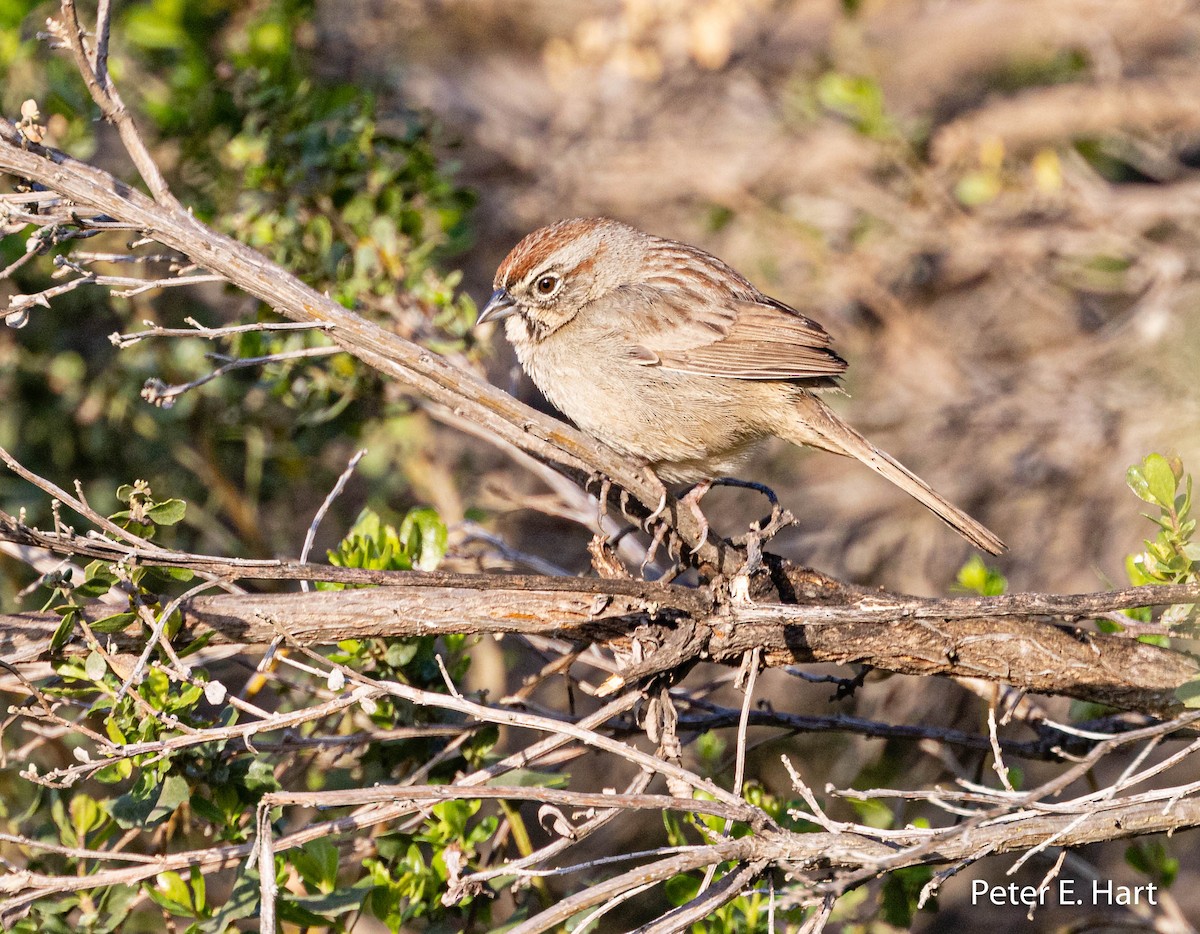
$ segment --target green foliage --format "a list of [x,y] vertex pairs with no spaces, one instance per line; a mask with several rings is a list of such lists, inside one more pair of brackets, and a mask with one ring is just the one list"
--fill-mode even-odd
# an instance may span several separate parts
[[[416,918],[442,917],[441,896],[446,890],[451,871],[448,862],[458,867],[477,859],[480,847],[494,836],[499,826],[499,820],[493,815],[473,822],[480,809],[481,802],[474,800],[449,800],[436,803],[431,809],[431,814],[417,834],[390,834],[378,842],[379,857],[363,861],[373,887],[366,901],[367,909],[395,932]],[[468,910],[475,897],[469,895],[460,906]]]
[[[1197,521],[1190,516],[1192,501],[1192,476],[1184,473],[1181,461],[1177,457],[1168,458],[1158,454],[1150,454],[1138,465],[1131,467],[1127,473],[1127,483],[1139,498],[1157,508],[1160,514],[1145,516],[1159,527],[1156,539],[1145,541],[1145,551],[1128,559],[1127,566],[1131,581],[1134,585],[1187,583],[1196,579],[1200,571],[1200,541],[1193,541]],[[1193,606],[1167,616],[1164,621],[1175,626],[1196,612]]]
[[416,508],[407,513],[398,529],[384,522],[378,514],[369,509],[364,510],[338,548],[328,553],[330,563],[336,566],[388,570],[434,570],[445,555],[448,537],[447,528],[434,509]]
[[[457,291],[458,273],[440,273],[435,264],[465,245],[468,197],[436,162],[426,122],[407,111],[386,112],[370,92],[314,80],[304,44],[311,4],[277,1],[246,8],[229,0],[193,4],[154,0],[116,7],[111,68],[177,195],[217,227],[256,246],[338,300],[438,349],[466,350],[475,309]],[[401,465],[415,420],[397,418],[407,405],[384,398],[382,380],[343,355],[234,373],[184,394],[170,410],[141,402],[138,389],[150,379],[181,383],[213,368],[208,340],[147,340],[117,352],[105,335],[134,329],[147,319],[178,326],[189,315],[208,325],[229,324],[220,292],[118,297],[83,288],[36,310],[22,330],[0,329],[0,442],[35,472],[64,481],[79,476],[89,502],[135,535],[169,546],[229,553],[294,553],[313,510],[294,505],[321,502],[356,441],[370,436],[377,496],[402,502],[409,481]],[[107,849],[126,835],[141,835],[162,851],[251,840],[256,806],[285,766],[291,780],[311,789],[393,781],[430,762],[445,740],[374,742],[336,766],[308,751],[283,756],[237,742],[188,746],[115,759],[77,786],[50,793],[5,775],[7,828],[59,846]],[[182,677],[171,659],[157,652],[141,682],[120,694],[129,663],[114,665],[104,645],[111,634],[135,634],[190,582],[190,572],[96,563],[47,575],[34,593],[40,604],[61,614],[53,648],[92,639],[85,654],[60,659],[46,697],[89,712],[84,724],[115,744],[159,742],[188,730],[238,725],[217,673],[199,667]],[[179,931],[221,931],[258,911],[258,876],[245,870],[231,886],[206,886],[203,874],[166,872],[140,886],[112,887],[38,901],[18,931],[160,930],[166,920]],[[41,27],[26,4],[0,5],[0,95],[10,115],[29,97],[40,103],[52,143],[86,159],[93,154],[94,111],[69,58],[18,39]],[[372,898],[384,916],[396,914],[395,887],[411,883],[389,856],[339,869],[341,841],[322,840],[276,857],[281,878],[302,880],[301,893],[282,885],[278,914],[290,923],[344,931],[343,918]],[[343,566],[433,569],[446,551],[446,526],[431,509],[412,509],[396,529],[367,512],[337,551]],[[465,639],[344,641],[334,657],[368,673],[439,691],[446,689],[437,655],[455,677],[466,671]],[[412,843],[432,868],[424,892],[445,874],[443,837],[453,826],[471,840],[491,839],[496,817],[463,818],[453,803],[413,830]],[[383,701],[308,727],[315,735],[440,721],[438,713]],[[219,349],[237,357],[266,356],[327,342],[317,331],[239,334]],[[484,760],[497,731],[478,730],[429,777],[437,781]],[[0,473],[0,502],[26,504],[31,523],[51,522],[44,502],[6,471]],[[51,854],[32,857],[29,868],[67,876],[91,871],[95,863]],[[303,705],[315,687],[301,677],[273,703],[280,712]],[[48,287],[48,264],[22,267],[15,281],[27,293]],[[83,628],[83,606],[114,594],[122,599],[109,615]],[[27,585],[0,562],[0,604]],[[0,266],[24,252],[27,233],[0,241]],[[28,763],[34,771],[60,766],[73,752],[49,750]],[[127,251],[124,235],[88,239],[87,249]],[[456,917],[434,897],[426,908],[429,917]],[[70,254],[73,244],[45,242],[46,255]],[[183,658],[203,647],[201,639],[174,648]],[[17,727],[4,734],[9,749],[22,740]],[[180,617],[169,618],[165,638],[174,638]]]
[[891,829],[895,822],[895,815],[891,807],[885,802],[877,798],[861,799],[851,798],[848,802],[855,811],[859,821],[867,826],[882,829]]
[[1171,856],[1164,842],[1158,839],[1152,840],[1138,840],[1125,849],[1125,861],[1137,871],[1145,875],[1159,886],[1167,889],[1174,883],[1180,867],[1179,860]]
[[724,756],[728,746],[727,741],[716,731],[709,730],[698,736],[695,743],[695,752],[700,764],[701,774],[711,777],[715,774]]
[[460,339],[475,316],[469,299],[452,293],[459,277],[438,278],[429,266],[429,257],[448,248],[460,248],[465,242],[465,216],[471,200],[443,178],[417,117],[401,116],[397,130],[382,129],[373,98],[350,86],[320,87],[289,68],[245,68],[233,90],[235,101],[249,117],[221,147],[220,165],[236,176],[231,189],[240,192],[235,203],[223,205],[231,180],[218,175],[201,181],[228,230],[349,306],[407,290],[434,309],[439,324],[451,327]]
[[[264,752],[240,741],[151,748],[94,769],[87,783],[45,793],[46,804],[7,819],[13,829],[71,849],[107,849],[126,835],[157,834],[170,849],[249,841],[254,834],[255,810],[263,795],[281,788],[276,772],[285,763],[292,781],[314,790],[393,781],[428,763],[440,740],[372,742],[351,760],[331,768],[324,754]],[[396,931],[417,919],[459,927],[462,917],[486,921],[489,907],[469,896],[461,905],[445,908],[439,899],[453,873],[468,871],[491,846],[499,826],[498,814],[482,814],[480,801],[444,801],[433,806],[422,821],[375,841],[375,855],[349,861],[339,840],[322,838],[275,856],[280,888],[278,915],[291,924],[343,931],[351,914],[365,910]],[[102,644],[94,640],[91,652],[62,659],[44,694],[64,704],[85,704],[92,712],[91,727],[113,744],[156,743],[200,729],[237,725],[238,709],[209,699],[210,673],[198,668],[183,678],[167,656],[149,665],[143,679],[121,695],[122,677]],[[113,887],[36,903],[25,930],[67,930],[69,918],[89,917],[88,930],[112,930],[144,923],[148,907],[184,922],[188,931],[219,931],[256,913],[259,887],[253,872],[245,872],[215,900],[203,872],[164,872],[139,887],[145,898],[137,902],[138,887]],[[77,586],[67,573],[45,583],[49,602],[65,619],[64,642],[142,624],[138,605],[157,613],[188,581],[156,569],[97,563],[88,566]],[[446,549],[446,527],[434,510],[418,507],[395,527],[368,510],[331,555],[340,565],[389,569],[436,568]],[[439,691],[447,690],[438,656],[452,676],[460,679],[467,667],[464,637],[344,641],[332,657],[371,675]],[[188,510],[181,500],[158,497],[141,481],[121,487],[115,497],[126,507],[110,518],[145,536],[182,519]],[[359,725],[387,730],[402,725],[442,721],[437,711],[383,700],[358,708]],[[498,735],[493,728],[477,732],[428,777],[437,782],[484,761]],[[83,605],[116,589],[132,607],[79,631]],[[69,875],[79,870],[80,859],[52,853],[30,863],[33,869]],[[319,734],[352,726],[341,718],[311,726]],[[76,759],[87,763],[89,754],[80,748]],[[278,709],[293,706],[285,696]],[[562,781],[556,774],[540,781]]]
[[887,113],[882,90],[873,78],[829,71],[818,79],[815,89],[816,99],[820,106],[848,120],[856,130],[866,136],[877,138],[888,138],[896,135],[895,125]]
[[[933,869],[928,866],[913,866],[895,870],[887,874],[881,893],[880,916],[887,923],[902,929],[910,928],[914,919],[917,904],[921,891],[933,876]],[[936,898],[930,902],[930,910],[936,910]]]
[[[1192,495],[1192,476],[1186,473],[1179,458],[1152,453],[1139,464],[1129,468],[1125,480],[1138,498],[1156,508],[1158,515],[1146,514],[1146,518],[1156,524],[1159,531],[1153,540],[1144,540],[1144,551],[1126,556],[1125,566],[1130,581],[1134,586],[1194,583],[1200,579],[1200,543],[1195,540],[1196,520],[1191,517]],[[1177,604],[1166,609],[1157,619],[1160,624],[1182,632],[1194,630],[1199,610],[1197,604]],[[1176,695],[1188,706],[1200,705],[1200,682],[1181,686]],[[1149,606],[1123,611],[1132,620],[1143,623],[1151,621],[1153,613]],[[1109,619],[1096,621],[1101,630],[1112,632],[1122,628],[1120,624]],[[1166,646],[1170,642],[1165,635],[1142,635],[1141,640]]]
[[[479,817],[480,801],[453,800],[435,803],[425,821],[413,833],[388,834],[377,841],[377,856],[362,861],[363,877],[353,883],[360,894],[356,902],[395,932],[417,919],[436,920],[463,911],[477,917],[486,917],[487,908],[470,896],[450,910],[440,903],[450,877],[478,859],[480,846],[494,838],[500,822],[495,815]],[[340,544],[328,553],[331,563],[340,566],[390,570],[435,570],[445,553],[448,538],[445,525],[432,508],[411,509],[398,528],[366,509]],[[449,636],[439,642],[436,638],[344,640],[330,659],[380,677],[416,684],[430,690],[446,690],[436,656],[442,654],[447,671],[455,681],[467,673],[466,637]],[[321,874],[314,860],[306,857],[306,882],[325,900],[295,902],[292,907],[327,917],[345,909],[344,898],[333,891],[334,865],[330,853],[324,852]],[[369,717],[382,727],[403,718],[409,723],[429,718],[430,712],[398,705],[385,698],[377,702]],[[497,738],[495,730],[482,731],[462,752],[471,765],[479,765]],[[289,918],[305,924],[305,916],[294,913]]]
[[[695,924],[689,929],[694,934],[745,934],[763,929],[766,921],[770,898],[764,879],[755,888],[740,895],[709,916],[702,924]],[[684,846],[695,842],[693,835],[698,834],[701,840],[710,840],[725,833],[725,819],[701,814],[663,811],[663,821],[668,843],[673,846]],[[802,802],[772,795],[757,783],[749,783],[744,789],[745,800],[753,806],[761,808],[781,826],[799,833],[819,829],[792,816],[792,810],[806,807]],[[703,877],[703,873],[687,873],[673,877],[664,884],[664,893],[669,903],[676,907],[683,905],[698,895]],[[804,918],[804,909],[777,910],[774,916],[781,922],[799,924]],[[752,833],[745,825],[735,824],[728,833],[735,838]],[[716,882],[737,865],[730,863],[719,866],[712,881]],[[705,797],[697,791],[696,797]]]
[[170,526],[181,522],[186,513],[186,504],[183,500],[172,498],[161,501],[153,500],[150,486],[145,481],[139,480],[132,485],[121,485],[116,492],[116,497],[119,501],[128,505],[127,509],[118,512],[110,517],[124,528],[146,539],[152,539],[159,526]]
[[956,577],[956,584],[958,589],[975,593],[984,596],[999,596],[1007,591],[1008,582],[1004,575],[987,565],[979,555],[973,555],[959,571]]
[[[439,271],[438,264],[467,245],[470,198],[436,161],[429,124],[422,117],[354,85],[314,77],[312,3],[275,0],[249,8],[229,0],[194,3],[146,0],[115,6],[110,68],[178,197],[209,222],[278,259],[321,291],[436,349],[471,350],[469,329],[476,311],[458,289],[459,273]],[[22,331],[0,328],[0,442],[42,476],[80,478],[91,505],[112,513],[117,479],[135,475],[191,505],[173,540],[189,550],[273,555],[293,551],[310,516],[291,508],[295,502],[320,502],[356,442],[371,438],[372,490],[384,501],[404,500],[409,480],[401,466],[415,423],[397,418],[408,406],[385,396],[383,380],[345,356],[283,362],[227,375],[185,394],[167,411],[137,398],[147,380],[183,383],[213,368],[205,355],[216,348],[236,357],[272,355],[328,342],[319,332],[254,333],[228,339],[228,349],[197,339],[148,340],[118,351],[107,334],[135,329],[145,319],[178,326],[188,315],[209,326],[229,323],[226,308],[244,316],[245,304],[227,303],[219,290],[116,297],[85,287],[34,310]],[[51,143],[86,158],[92,155],[95,111],[68,54],[52,53],[32,38],[51,9],[24,3],[0,4],[0,99],[11,116],[28,97],[38,101]],[[116,234],[46,246],[50,258],[78,249],[127,251],[127,236]],[[34,293],[49,286],[49,263],[34,262],[16,273],[18,288]],[[0,267],[22,255],[28,233],[0,241]],[[25,501],[24,484],[2,471],[0,502]],[[25,586],[0,562],[0,602]],[[43,501],[29,502],[29,521],[44,525],[50,518]]]
[[[765,886],[759,885],[748,893],[740,895],[711,914],[701,923],[695,923],[688,929],[693,934],[748,934],[766,929],[769,907],[770,895]],[[701,879],[695,876],[681,875],[668,880],[664,887],[668,901],[673,905],[682,905],[699,895]],[[776,921],[792,924],[799,924],[804,916],[802,909],[775,910]],[[717,882],[731,869],[737,868],[732,863],[718,869],[712,881]]]

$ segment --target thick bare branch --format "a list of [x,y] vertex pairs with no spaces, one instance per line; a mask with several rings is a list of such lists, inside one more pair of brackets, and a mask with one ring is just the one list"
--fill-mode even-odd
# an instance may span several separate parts
[[[864,663],[905,674],[974,677],[1146,712],[1163,712],[1177,708],[1176,689],[1200,674],[1200,665],[1189,656],[1129,638],[1038,621],[1053,606],[1066,619],[1099,610],[1104,595],[983,597],[942,600],[874,594],[861,605],[762,606],[713,602],[703,590],[641,582],[511,575],[487,575],[368,572],[300,565],[278,565],[273,568],[246,568],[238,576],[304,577],[389,585],[385,588],[294,594],[218,595],[193,598],[181,607],[185,624],[196,632],[215,631],[221,641],[261,646],[282,635],[298,645],[321,645],[351,638],[476,633],[552,634],[582,641],[643,643],[647,657],[626,679],[688,665],[703,659],[738,664],[746,652],[762,646],[766,664],[777,666],[806,662]],[[1,619],[0,656],[12,664],[40,658],[58,621],[52,614],[24,614]],[[1195,587],[1144,587],[1113,593],[1110,608],[1200,599]],[[1021,602],[1038,610],[1025,616],[1012,615]],[[111,607],[96,607],[94,616],[110,615]]]

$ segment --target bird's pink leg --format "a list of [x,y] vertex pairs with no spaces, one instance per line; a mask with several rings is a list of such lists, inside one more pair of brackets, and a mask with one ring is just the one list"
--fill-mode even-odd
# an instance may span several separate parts
[[668,496],[668,490],[650,466],[644,464],[643,469],[651,482],[659,487],[661,492],[659,501],[655,508],[646,519],[644,526],[647,530],[661,517],[665,510]]
[[702,543],[707,540],[709,532],[709,524],[707,518],[701,510],[699,505],[701,500],[709,491],[713,485],[714,480],[705,480],[696,484],[681,498],[680,503],[687,506],[692,514],[696,519],[700,527],[699,542]]

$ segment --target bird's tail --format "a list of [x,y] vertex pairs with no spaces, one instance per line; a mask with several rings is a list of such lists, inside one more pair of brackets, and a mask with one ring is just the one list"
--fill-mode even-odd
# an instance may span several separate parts
[[790,441],[853,457],[915,498],[975,546],[991,554],[1001,554],[1007,546],[991,531],[948,501],[917,476],[889,455],[875,447],[865,438],[843,421],[816,396],[806,393],[798,402],[793,430],[786,437]]

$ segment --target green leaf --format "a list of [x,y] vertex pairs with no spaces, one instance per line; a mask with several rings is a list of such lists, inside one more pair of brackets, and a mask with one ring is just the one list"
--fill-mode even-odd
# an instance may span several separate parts
[[336,846],[325,838],[319,838],[306,844],[300,849],[291,854],[290,861],[310,888],[325,893],[333,892],[336,887],[339,864],[339,852]]
[[89,795],[80,793],[74,796],[71,800],[69,807],[69,811],[73,828],[79,841],[83,844],[87,833],[101,825],[107,819],[94,798]]
[[1004,593],[1007,588],[1007,580],[1000,572],[988,567],[979,555],[974,555],[962,566],[957,575],[957,582],[960,588],[974,592],[984,596],[996,596]]
[[109,634],[123,631],[138,619],[138,615],[134,612],[124,612],[101,618],[90,625],[94,633]]
[[676,907],[681,906],[692,900],[699,893],[700,881],[692,876],[688,875],[678,875],[668,880],[664,887],[665,893],[670,903]]
[[50,650],[53,654],[64,646],[70,638],[77,621],[80,617],[79,610],[75,608],[69,608],[53,634],[50,643]]
[[103,656],[99,652],[93,651],[86,658],[84,669],[89,679],[93,681],[98,682],[102,680],[107,672],[108,668],[107,664]]
[[203,910],[206,906],[207,899],[206,892],[206,880],[204,875],[197,866],[192,866],[190,870],[190,880],[191,888],[194,894],[194,902],[198,909]]
[[181,572],[186,573],[185,569],[158,567],[146,567],[140,569],[141,575],[136,582],[143,591],[148,591],[152,593],[159,593],[168,591],[176,581],[188,581],[191,577],[181,576]]
[[408,665],[416,657],[422,646],[421,639],[398,639],[389,643],[385,652],[384,659],[388,666],[394,669],[401,669]]
[[1151,452],[1138,467],[1131,467],[1127,473],[1127,483],[1135,494],[1143,500],[1169,510],[1174,508],[1175,489],[1178,481],[1171,464],[1164,456]]
[[187,884],[179,873],[172,871],[165,871],[159,874],[154,882],[146,884],[147,894],[156,902],[171,912],[187,916],[193,914],[193,909],[191,901],[191,892]]
[[1171,856],[1165,844],[1158,840],[1140,840],[1127,847],[1124,858],[1134,869],[1149,877],[1164,887],[1170,887],[1176,878],[1179,867],[1179,860]]
[[189,582],[194,579],[196,573],[192,570],[187,568],[163,567],[159,567],[155,569],[166,579],[183,582]]
[[147,510],[147,516],[158,525],[167,526],[176,524],[183,519],[186,511],[186,502],[180,499],[169,499],[150,506]]
[[246,789],[257,796],[272,791],[277,791],[280,787],[269,762],[260,759],[253,762],[247,771],[244,781],[244,785]]
[[878,83],[871,78],[834,72],[829,72],[819,78],[815,88],[817,99],[821,106],[848,119],[861,134],[878,137],[887,135],[891,130],[891,122],[885,112],[883,95]]
[[885,880],[881,896],[881,917],[889,924],[902,929],[911,928],[920,891],[932,876],[933,869],[924,865],[897,870],[889,874]]
[[258,912],[260,891],[258,872],[249,869],[237,880],[232,891],[215,914],[209,919],[200,922],[196,929],[203,934],[225,934],[236,921],[251,917]]
[[696,754],[709,770],[716,767],[725,753],[728,743],[719,734],[716,730],[708,730],[698,736],[695,744]]
[[1194,709],[1200,707],[1200,677],[1187,682],[1177,688],[1175,692],[1175,696],[1185,707]]
[[892,827],[895,819],[891,808],[885,803],[878,799],[849,799],[849,803],[858,814],[863,823],[871,827],[882,829],[888,829]]
[[447,528],[435,510],[425,507],[410,510],[403,521],[399,536],[406,545],[415,567],[423,571],[431,571],[437,568],[446,552],[448,541]]
[[85,571],[85,580],[73,590],[73,596],[83,599],[98,597],[108,592],[117,582],[117,578],[105,562],[95,561],[88,565]]
[[190,808],[203,819],[220,826],[226,824],[226,816],[210,799],[200,796],[195,796],[190,799]]
[[114,885],[106,888],[101,901],[104,917],[103,921],[88,929],[90,934],[105,934],[124,929],[124,923],[133,907],[139,892],[139,885]]
[[113,718],[107,718],[105,722],[105,732],[109,739],[118,744],[123,744],[127,742],[126,736],[120,727]]
[[[297,897],[286,897],[279,903],[279,912],[281,920],[291,920],[297,924],[323,925],[327,920],[355,909],[361,906],[370,889],[369,881],[363,881],[355,886],[318,895]],[[301,912],[305,913],[306,921],[301,920]],[[293,909],[300,909],[294,916]]]
[[111,816],[123,829],[150,828],[166,820],[191,795],[186,782],[181,776],[169,776],[159,784],[153,772],[144,771],[139,777],[132,790],[112,802],[110,809]]
[[493,782],[498,785],[506,785],[518,787],[531,787],[564,788],[568,786],[570,781],[569,775],[559,772],[538,771],[530,769],[515,769],[506,773],[502,778],[498,777]]

